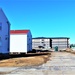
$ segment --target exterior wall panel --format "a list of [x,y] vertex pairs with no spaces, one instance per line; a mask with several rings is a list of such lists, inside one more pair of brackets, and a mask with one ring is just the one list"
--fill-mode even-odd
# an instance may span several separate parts
[[18,35],[12,34],[14,35],[10,35],[10,52],[27,52],[27,35],[23,34],[25,35]]
[[0,49],[0,53],[4,54],[9,53],[9,47],[10,35],[10,26],[9,22],[7,18],[1,8],[0,10],[0,36],[1,42],[0,40],[1,45]]
[[69,38],[45,38],[41,38],[41,40],[40,42],[40,38],[36,38],[36,40],[34,37],[33,42],[33,46],[32,44],[33,48],[40,46],[38,45],[41,45],[42,39],[43,39],[44,43],[46,46],[47,47],[55,48],[53,47],[58,46],[58,49],[68,48],[69,46]]
[[45,48],[49,48],[50,46],[50,40],[48,39],[32,39],[32,45],[33,49],[38,48],[40,47],[38,46],[43,46]]
[[68,42],[70,42],[66,39],[52,39],[52,47],[58,46],[59,51],[61,49],[63,49],[68,47]]
[[28,32],[27,37],[27,51],[32,51],[32,37],[31,32]]

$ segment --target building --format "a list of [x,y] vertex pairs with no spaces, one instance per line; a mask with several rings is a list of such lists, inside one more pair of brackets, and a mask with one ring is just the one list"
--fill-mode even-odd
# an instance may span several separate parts
[[38,38],[33,38],[32,41],[32,48],[35,49],[40,48],[41,47],[46,49],[51,48],[55,48],[57,45],[59,50],[64,49],[69,47],[69,38],[67,37],[36,37]]
[[15,52],[20,53],[28,53],[26,52],[32,51],[32,36],[30,30],[11,30],[10,33],[10,53],[17,53]]
[[9,54],[9,49],[10,41],[9,43],[10,39],[10,24],[6,16],[1,8],[0,9],[0,54],[7,55]]
[[57,37],[59,38],[54,38],[50,39],[52,40],[52,48],[55,48],[53,47],[58,46],[59,50],[69,48],[70,47],[69,42],[69,38],[67,37]]
[[36,37],[38,38],[33,38],[32,41],[32,48],[35,49],[41,47],[45,48],[49,48],[50,46],[50,39],[49,38],[41,37]]

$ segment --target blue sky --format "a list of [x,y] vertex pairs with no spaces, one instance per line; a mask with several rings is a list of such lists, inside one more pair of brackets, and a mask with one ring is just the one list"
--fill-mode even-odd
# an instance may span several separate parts
[[70,37],[70,43],[75,43],[75,37],[74,39],[75,35],[74,37],[75,33],[75,1],[73,0],[0,0],[0,6],[3,10],[5,13],[11,24],[11,29],[30,29],[32,33],[32,36],[35,37],[43,36],[44,37]]

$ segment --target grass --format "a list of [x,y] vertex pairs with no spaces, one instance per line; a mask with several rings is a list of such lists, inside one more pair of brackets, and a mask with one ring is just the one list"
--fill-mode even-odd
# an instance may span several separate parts
[[25,66],[29,66],[40,65],[47,62],[49,59],[51,53],[46,53],[48,54],[43,55],[45,54],[34,56],[36,55],[32,56],[24,57],[19,57],[13,58],[2,60],[0,62],[0,67],[12,67]]

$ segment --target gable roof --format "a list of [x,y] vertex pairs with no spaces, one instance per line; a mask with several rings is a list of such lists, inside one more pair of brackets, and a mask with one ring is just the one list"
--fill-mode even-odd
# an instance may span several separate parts
[[8,25],[11,25],[9,21],[4,12],[1,7],[0,10],[1,14],[2,12],[1,16],[3,13],[4,16],[7,20]]
[[10,34],[26,34],[31,30],[10,30]]

